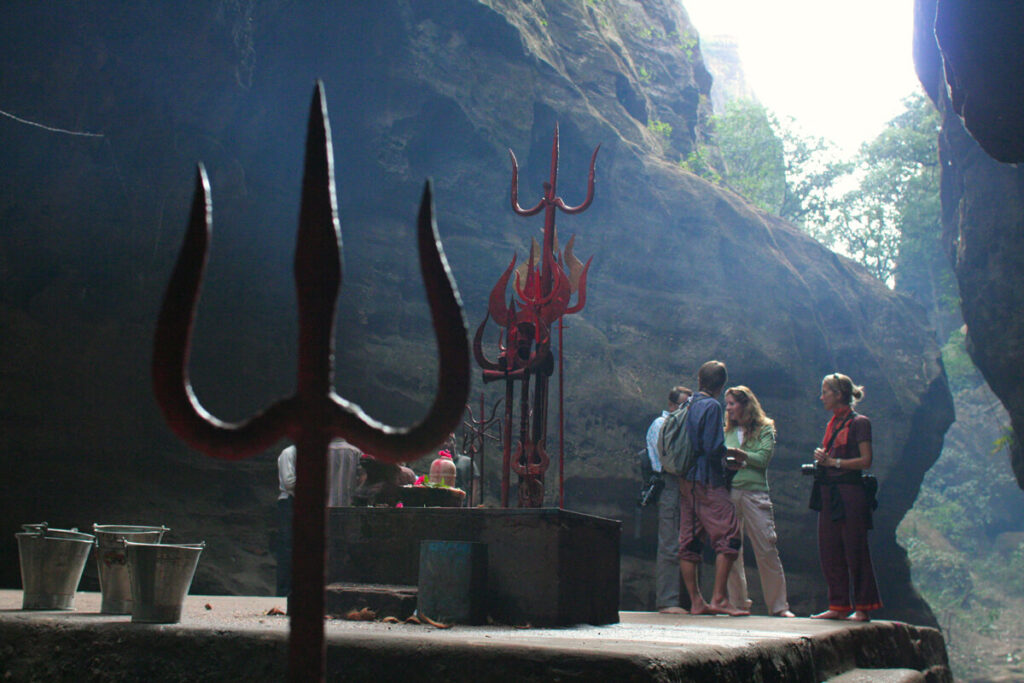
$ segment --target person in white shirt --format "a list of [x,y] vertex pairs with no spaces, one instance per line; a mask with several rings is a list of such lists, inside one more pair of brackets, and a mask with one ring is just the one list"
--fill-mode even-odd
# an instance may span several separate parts
[[[296,447],[291,445],[282,450],[277,460],[279,485],[279,494],[277,502],[278,516],[278,540],[275,550],[277,564],[276,581],[276,596],[286,596],[290,594],[291,584],[292,529],[293,519],[293,503],[296,478]],[[350,506],[356,482],[356,473],[362,453],[345,440],[339,438],[331,441],[327,453],[329,483],[327,505],[331,507]]]
[[277,562],[276,581],[276,596],[289,596],[291,589],[291,561],[293,502],[296,479],[295,463],[296,457],[296,447],[292,445],[285,448],[277,458],[279,485],[279,494],[277,502],[278,535],[275,553]]
[[677,614],[686,613],[680,605],[679,526],[680,518],[680,494],[678,476],[663,471],[657,449],[658,436],[665,418],[689,399],[693,392],[685,386],[676,386],[669,392],[667,409],[650,424],[646,437],[648,455],[653,470],[664,478],[665,485],[658,499],[659,522],[655,580],[656,590],[656,608],[663,613]]

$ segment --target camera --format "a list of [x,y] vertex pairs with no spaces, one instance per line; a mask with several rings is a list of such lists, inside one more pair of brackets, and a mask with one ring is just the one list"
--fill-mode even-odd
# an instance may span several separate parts
[[801,465],[801,474],[807,476],[812,476],[816,473],[817,469],[817,463],[806,463]]
[[637,501],[637,506],[642,508],[652,504],[656,503],[665,485],[665,481],[660,473],[654,472],[650,477],[642,489]]

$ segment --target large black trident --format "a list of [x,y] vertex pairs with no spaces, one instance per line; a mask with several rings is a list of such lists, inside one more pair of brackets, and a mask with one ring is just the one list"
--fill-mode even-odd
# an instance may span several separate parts
[[334,393],[334,316],[341,279],[341,242],[336,202],[330,129],[322,83],[316,82],[309,119],[302,196],[294,266],[299,316],[298,377],[296,394],[276,402],[252,418],[237,424],[224,423],[204,410],[193,393],[188,374],[189,350],[196,304],[206,262],[212,223],[209,183],[203,166],[199,166],[189,226],[160,311],[155,337],[152,373],[156,398],[172,430],[190,446],[212,457],[236,460],[260,453],[285,437],[297,443],[297,478],[294,508],[293,590],[290,600],[289,670],[292,681],[322,680],[325,669],[324,619],[325,545],[328,446],[333,437],[342,437],[378,458],[390,462],[408,461],[440,445],[460,422],[470,386],[468,337],[459,295],[444,255],[435,226],[430,183],[425,186],[418,217],[419,260],[440,356],[438,392],[425,420],[410,428],[391,427],[373,420],[358,406]]

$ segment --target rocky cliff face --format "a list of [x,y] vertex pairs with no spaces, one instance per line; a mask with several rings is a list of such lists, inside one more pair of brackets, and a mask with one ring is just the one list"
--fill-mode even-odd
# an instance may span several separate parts
[[747,81],[737,41],[730,35],[716,35],[714,36],[702,36],[700,45],[702,57],[714,79],[711,90],[711,100],[715,112],[722,112],[728,102],[739,100],[759,101],[757,95]]
[[[556,121],[561,131],[560,193],[570,205],[582,200],[589,154],[599,143],[597,197],[586,214],[558,217],[562,237],[576,234],[576,255],[593,258],[587,306],[566,328],[566,507],[623,520],[623,608],[652,607],[654,529],[650,519],[633,535],[639,481],[634,455],[673,383],[694,384],[697,366],[713,357],[728,363],[731,383],[752,386],[778,424],[779,440],[772,476],[781,548],[795,610],[806,612],[825,604],[801,463],[808,461],[828,419],[817,400],[821,376],[838,369],[866,385],[883,499],[872,540],[889,618],[934,621],[910,585],[907,563],[893,533],[941,446],[953,410],[938,354],[921,309],[785,223],[751,209],[741,198],[684,172],[677,163],[701,136],[710,84],[692,27],[677,2],[409,1],[317,5],[283,2],[124,6],[99,0],[54,10],[43,3],[22,3],[0,30],[0,70],[5,110],[50,127],[102,135],[86,138],[0,118],[0,247],[4,445],[10,475],[3,479],[1,541],[7,558],[16,524],[164,523],[174,530],[169,539],[209,541],[195,591],[255,591],[270,587],[272,561],[267,554],[276,484],[272,453],[244,463],[220,463],[189,452],[169,434],[151,400],[147,368],[154,315],[183,233],[196,160],[203,160],[213,177],[214,244],[194,342],[192,378],[201,402],[221,419],[239,420],[292,389],[296,333],[291,268],[305,118],[314,79],[324,79],[332,120],[346,270],[339,315],[338,391],[384,421],[406,425],[420,418],[433,391],[435,352],[415,261],[412,224],[423,180],[434,179],[439,228],[472,325],[482,320],[489,291],[515,251],[522,257],[542,224],[514,216],[508,207],[509,147],[520,158],[520,202],[532,205],[549,173],[551,138]],[[13,561],[3,563],[3,584],[18,585]],[[487,498],[496,501],[497,480],[489,478]]]
[[968,352],[992,389],[1006,407],[1017,439],[1011,454],[1013,469],[1019,484],[1024,489],[1024,451],[1019,443],[1024,432],[1024,319],[1019,315],[1024,306],[1024,170],[1016,163],[1024,160],[1024,114],[1019,106],[1024,85],[1024,68],[1020,59],[1024,41],[1019,29],[1024,21],[1024,9],[1017,3],[978,4],[956,1],[917,0],[915,12],[915,60],[920,80],[944,117],[940,142],[944,239],[957,277],[963,317],[968,329]]

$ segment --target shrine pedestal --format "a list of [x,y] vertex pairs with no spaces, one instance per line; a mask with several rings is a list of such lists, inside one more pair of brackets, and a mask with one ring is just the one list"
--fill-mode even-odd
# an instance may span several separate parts
[[486,616],[500,623],[542,625],[603,624],[618,623],[620,522],[560,509],[372,508],[328,508],[327,583],[360,583],[418,585],[421,540],[464,541],[487,544]]

